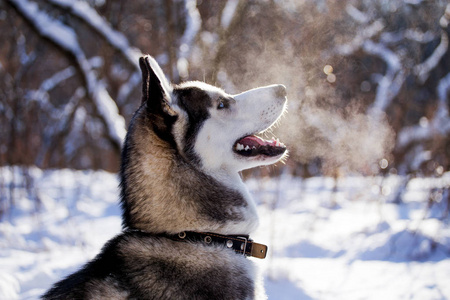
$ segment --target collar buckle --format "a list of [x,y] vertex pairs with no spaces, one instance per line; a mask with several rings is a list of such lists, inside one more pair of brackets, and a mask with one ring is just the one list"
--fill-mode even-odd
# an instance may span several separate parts
[[244,244],[241,243],[240,247],[242,251],[242,255],[246,256],[247,254],[247,246],[248,238],[246,237],[239,236],[236,238],[243,239],[244,239]]

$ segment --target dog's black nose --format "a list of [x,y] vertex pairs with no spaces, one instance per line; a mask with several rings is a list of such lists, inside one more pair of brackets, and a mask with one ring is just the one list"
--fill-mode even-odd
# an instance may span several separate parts
[[276,97],[281,98],[283,98],[287,96],[286,87],[283,85],[278,85],[276,88],[276,93],[275,91]]

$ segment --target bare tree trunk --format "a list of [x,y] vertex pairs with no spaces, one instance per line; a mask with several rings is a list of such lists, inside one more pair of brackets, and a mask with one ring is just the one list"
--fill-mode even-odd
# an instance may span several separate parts
[[240,0],[237,6],[233,16],[229,25],[225,28],[221,27],[219,34],[218,49],[214,58],[213,65],[212,82],[215,83],[217,82],[217,76],[222,62],[226,54],[226,47],[228,40],[241,22],[246,13],[249,6],[249,1],[245,0]]

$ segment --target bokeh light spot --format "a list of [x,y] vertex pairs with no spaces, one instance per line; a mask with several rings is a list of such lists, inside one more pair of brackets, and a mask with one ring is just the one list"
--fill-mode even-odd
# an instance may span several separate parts
[[330,65],[325,65],[323,69],[323,72],[327,75],[329,75],[333,73],[333,67]]
[[381,169],[386,169],[388,167],[388,163],[389,164],[387,159],[383,158],[384,159],[380,160],[379,165]]
[[328,74],[327,79],[328,82],[332,83],[336,82],[336,75],[335,75],[331,73],[332,74]]

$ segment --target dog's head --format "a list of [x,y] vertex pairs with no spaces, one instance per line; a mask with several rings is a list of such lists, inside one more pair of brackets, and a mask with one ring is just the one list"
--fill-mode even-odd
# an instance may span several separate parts
[[148,56],[139,59],[143,77],[143,92],[142,103],[131,121],[122,153],[121,180],[121,198],[124,226],[152,232],[209,231],[225,234],[247,234],[254,230],[258,223],[256,208],[237,171],[257,166],[270,164],[280,160],[286,152],[285,146],[274,139],[268,141],[254,135],[269,129],[285,111],[286,95],[284,86],[276,85],[258,88],[236,95],[229,95],[219,88],[200,82],[188,82],[178,85],[171,85],[154,59]]
[[221,89],[202,82],[187,82],[174,86],[169,83],[155,60],[148,55],[140,60],[143,77],[143,105],[147,106],[147,111],[152,114],[155,131],[159,137],[172,144],[177,150],[180,155],[203,170],[212,173],[219,171],[236,172],[253,167],[275,163],[286,154],[286,146],[275,139],[266,140],[256,135],[269,130],[278,120],[285,110],[286,106],[286,88],[282,85],[274,85],[257,88],[235,95],[229,95]]

